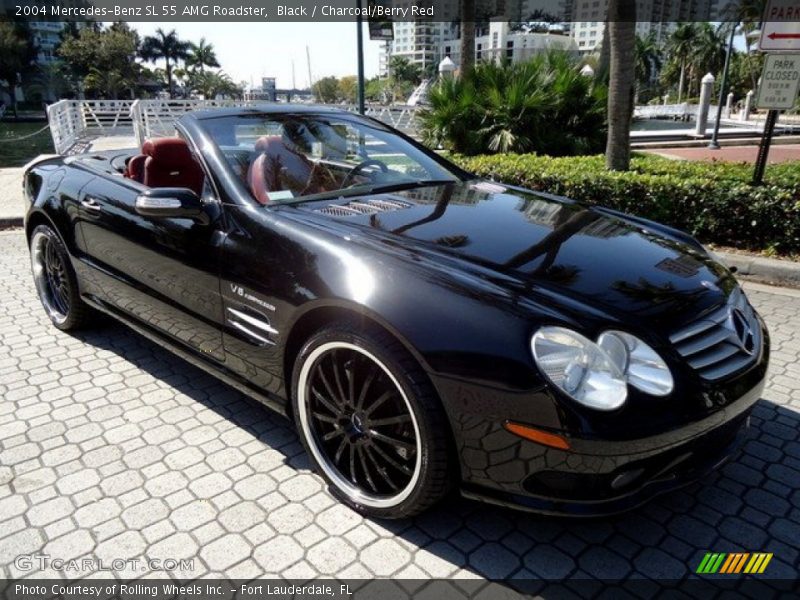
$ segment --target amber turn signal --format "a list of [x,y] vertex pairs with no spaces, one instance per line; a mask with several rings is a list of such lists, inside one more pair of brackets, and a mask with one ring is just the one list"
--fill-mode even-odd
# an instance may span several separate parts
[[546,446],[564,450],[568,450],[570,446],[566,438],[559,435],[547,432],[525,425],[509,421],[504,422],[504,428],[510,432],[521,437]]

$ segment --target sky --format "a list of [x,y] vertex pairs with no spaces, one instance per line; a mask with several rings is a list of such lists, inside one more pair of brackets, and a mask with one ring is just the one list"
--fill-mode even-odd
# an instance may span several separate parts
[[[213,45],[222,68],[236,82],[245,81],[259,86],[261,77],[277,77],[277,88],[292,88],[292,62],[294,62],[294,78],[298,88],[308,87],[308,62],[306,58],[306,45],[310,54],[312,80],[331,75],[339,77],[356,74],[356,24],[351,22],[321,23],[317,22],[291,23],[225,23],[173,22],[155,23],[133,22],[129,25],[144,36],[153,34],[158,27],[168,31],[174,28],[181,39],[197,43],[202,36]],[[379,57],[382,43],[370,40],[364,23],[365,73],[367,78],[378,75]]]

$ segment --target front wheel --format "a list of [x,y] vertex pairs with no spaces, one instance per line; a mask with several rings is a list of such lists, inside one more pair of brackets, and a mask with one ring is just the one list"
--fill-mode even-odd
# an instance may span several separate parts
[[47,315],[55,327],[65,331],[77,329],[88,324],[93,315],[92,309],[80,298],[76,276],[70,264],[67,251],[58,235],[47,225],[39,225],[33,231],[30,242],[30,250],[33,275],[38,295]]
[[396,340],[384,332],[367,330],[349,324],[331,327],[320,332],[305,344],[295,365],[293,377],[293,408],[303,442],[318,470],[330,485],[332,493],[353,508],[365,515],[382,518],[403,518],[422,512],[444,496],[450,485],[449,458],[445,419],[439,401],[426,377],[414,360]]

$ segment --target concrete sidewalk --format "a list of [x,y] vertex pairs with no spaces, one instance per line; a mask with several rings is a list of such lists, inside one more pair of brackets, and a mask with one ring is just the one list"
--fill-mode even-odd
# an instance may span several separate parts
[[22,180],[23,168],[6,168],[0,170],[0,227],[9,227],[23,224],[22,220],[25,210],[22,187]]

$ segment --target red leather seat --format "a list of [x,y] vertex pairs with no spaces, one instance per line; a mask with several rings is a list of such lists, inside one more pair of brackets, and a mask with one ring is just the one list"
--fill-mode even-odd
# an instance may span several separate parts
[[193,156],[186,142],[179,138],[159,138],[151,140],[146,140],[141,150],[146,157],[144,163],[144,175],[142,183],[146,186],[155,188],[164,187],[179,187],[191,189],[200,196],[203,187],[204,177],[202,169]]
[[255,150],[258,155],[251,164],[247,176],[247,183],[255,200],[264,205],[270,203],[269,192],[290,191],[296,196],[318,193],[334,189],[336,182],[326,169],[314,163],[301,153],[293,150],[285,144],[281,136],[263,136],[256,141]]
[[131,158],[126,165],[124,173],[124,177],[134,180],[142,184],[144,180],[144,164],[147,158],[143,153],[139,155],[136,155]]

